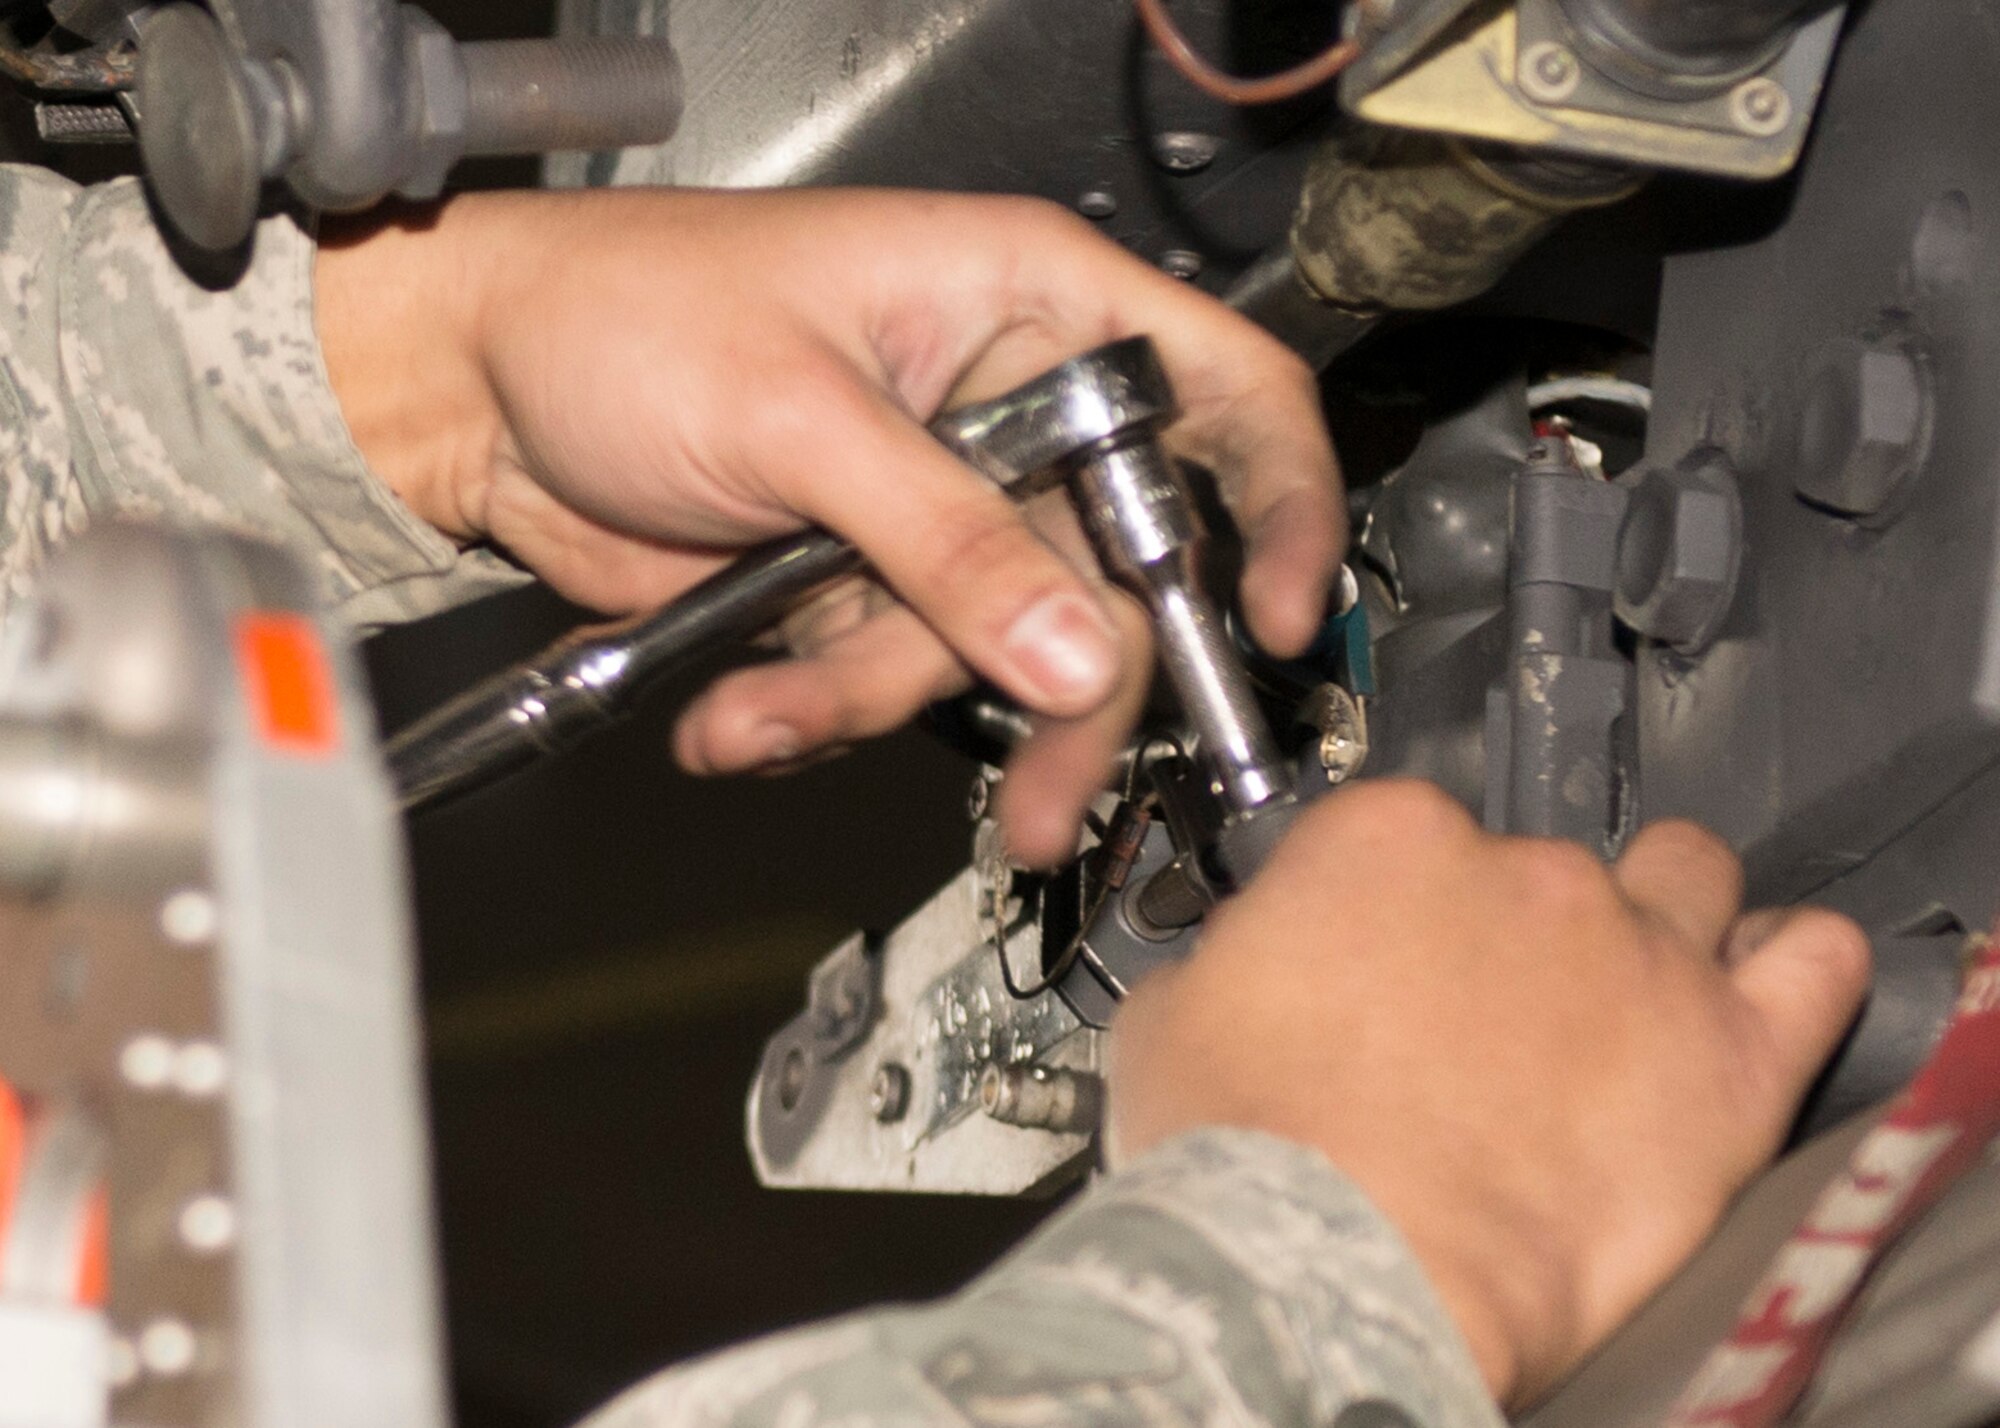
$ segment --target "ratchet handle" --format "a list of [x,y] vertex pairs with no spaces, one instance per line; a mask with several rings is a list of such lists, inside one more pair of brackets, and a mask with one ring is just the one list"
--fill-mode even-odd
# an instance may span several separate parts
[[812,589],[861,568],[862,559],[850,543],[816,529],[766,544],[702,582],[655,615],[631,623],[566,635],[529,660],[480,682],[396,734],[386,746],[387,761],[399,800],[406,811],[436,806],[504,778],[549,754],[569,748],[622,717],[648,687],[708,650],[752,638],[781,619]]

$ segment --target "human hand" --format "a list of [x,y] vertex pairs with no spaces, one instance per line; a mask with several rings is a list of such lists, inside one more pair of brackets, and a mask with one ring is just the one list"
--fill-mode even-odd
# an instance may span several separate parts
[[733,549],[816,523],[853,541],[896,600],[839,589],[788,628],[803,657],[731,674],[683,715],[676,747],[690,769],[719,773],[775,765],[886,730],[981,674],[1043,717],[1010,768],[999,809],[1015,856],[1047,863],[1074,851],[1076,826],[1143,702],[1152,666],[1143,619],[1102,581],[1061,511],[1026,516],[929,438],[923,424],[943,408],[1003,392],[1084,349],[1139,332],[1155,337],[1187,414],[1170,435],[1179,453],[1213,468],[1248,540],[1243,602],[1258,639],[1281,655],[1301,650],[1318,624],[1345,535],[1338,480],[1310,372],[1278,343],[1210,298],[1140,262],[1056,207],[1026,200],[844,190],[729,193],[626,191],[464,196],[424,219],[329,236],[320,256],[318,321],[334,387],[362,452],[415,512],[457,539],[496,541],[569,598],[612,613],[653,609],[727,562]]
[[1806,1089],[1853,1017],[1868,981],[1867,940],[1846,918],[1815,909],[1740,914],[1741,866],[1721,842],[1688,822],[1646,827],[1611,868],[1575,844],[1488,835],[1442,793],[1423,783],[1357,784],[1305,812],[1255,882],[1214,916],[1194,956],[1140,986],[1114,1023],[1110,1065],[1111,1142],[1119,1159],[1195,1126],[1236,1124],[1321,1148],[1402,1231],[1464,1335],[1497,1399],[1515,1406],[1538,1397],[1631,1313],[1699,1245],[1736,1191],[1775,1153]]

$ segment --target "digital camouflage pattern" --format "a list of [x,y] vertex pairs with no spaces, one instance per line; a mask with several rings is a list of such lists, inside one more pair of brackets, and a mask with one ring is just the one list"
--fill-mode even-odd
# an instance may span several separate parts
[[932,1305],[874,1310],[725,1352],[663,1374],[633,1389],[589,1421],[584,1428],[886,1428],[1020,1428],[1331,1425],[1335,1428],[1499,1428],[1501,1422],[1461,1342],[1396,1232],[1317,1152],[1248,1131],[1208,1130],[1181,1137],[1097,1184],[968,1289]]
[[[652,1378],[603,1410],[587,1428],[807,1428],[811,1425],[1067,1428],[1071,1425],[1331,1425],[1335,1428],[1498,1428],[1500,1421],[1455,1330],[1392,1227],[1316,1152],[1250,1132],[1213,1130],[1186,1136],[1098,1183],[965,1292],[931,1305],[880,1309],[738,1348]],[[20,590],[55,544],[94,518],[117,515],[220,524],[278,541],[314,558],[334,606],[360,628],[415,618],[526,578],[488,552],[463,553],[414,518],[362,462],[329,387],[313,326],[312,239],[287,216],[261,224],[246,272],[224,291],[191,283],[159,240],[136,182],[82,189],[40,169],[0,164],[0,431],[7,484],[0,528],[0,602]]]
[[313,327],[312,240],[290,217],[274,217],[259,225],[247,269],[232,287],[211,291],[185,277],[154,229],[141,186],[129,179],[84,189],[34,166],[0,165],[0,430],[7,484],[0,520],[0,599],[18,593],[56,542],[94,517],[122,516],[218,524],[285,544],[315,560],[328,601],[359,629],[415,618],[528,578],[487,551],[466,553],[412,515],[361,460],[331,392]]

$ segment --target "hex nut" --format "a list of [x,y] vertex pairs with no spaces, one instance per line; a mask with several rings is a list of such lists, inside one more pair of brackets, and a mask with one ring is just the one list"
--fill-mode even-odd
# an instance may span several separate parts
[[1711,644],[1733,601],[1741,556],[1742,515],[1734,475],[1716,453],[1705,453],[1675,469],[1648,469],[1634,483],[1619,533],[1614,608],[1619,619],[1638,633],[1689,654],[1697,653]]
[[1912,353],[1897,346],[1841,338],[1823,348],[1800,409],[1794,488],[1800,496],[1815,506],[1860,521],[1886,523],[1899,513],[1928,449],[1932,415],[1927,369]]

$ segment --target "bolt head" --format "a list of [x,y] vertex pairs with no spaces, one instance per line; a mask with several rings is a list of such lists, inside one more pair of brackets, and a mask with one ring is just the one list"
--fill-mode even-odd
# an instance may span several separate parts
[[1895,346],[1842,339],[1825,347],[1807,386],[1800,413],[1795,489],[1807,502],[1859,521],[1887,520],[1896,514],[1927,452],[1932,414],[1927,374],[1913,354]]
[[1171,131],[1155,136],[1152,147],[1154,159],[1161,168],[1176,176],[1187,176],[1200,173],[1211,165],[1219,153],[1223,143],[1219,137],[1192,131]]
[[1171,250],[1161,256],[1160,266],[1169,275],[1188,282],[1200,276],[1204,265],[1201,255],[1191,250]]
[[1688,653],[1696,653],[1711,644],[1733,602],[1741,553],[1741,511],[1734,478],[1718,456],[1709,455],[1671,470],[1647,470],[1635,483],[1619,535],[1614,606],[1619,619],[1638,633]]
[[1092,189],[1079,196],[1076,203],[1077,211],[1084,217],[1100,221],[1109,219],[1117,213],[1119,205],[1114,194],[1104,189]]

